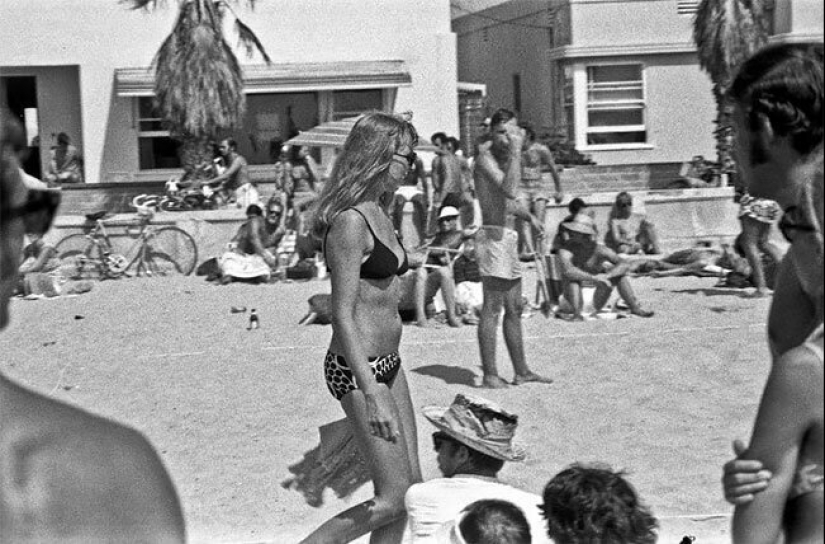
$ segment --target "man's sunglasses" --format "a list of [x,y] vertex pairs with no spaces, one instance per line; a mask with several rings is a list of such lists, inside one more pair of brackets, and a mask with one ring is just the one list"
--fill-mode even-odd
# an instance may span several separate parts
[[406,155],[398,153],[394,153],[394,156],[402,158],[406,160],[410,169],[415,165],[417,159],[417,155],[414,151]]
[[786,209],[779,222],[778,227],[783,236],[787,241],[792,243],[796,233],[803,232],[815,232],[817,229],[802,217],[802,209],[796,206],[792,206]]
[[23,219],[26,234],[42,235],[46,233],[52,224],[61,200],[61,192],[54,190],[28,189],[26,202],[19,207],[0,207],[0,224],[6,224],[15,219]]

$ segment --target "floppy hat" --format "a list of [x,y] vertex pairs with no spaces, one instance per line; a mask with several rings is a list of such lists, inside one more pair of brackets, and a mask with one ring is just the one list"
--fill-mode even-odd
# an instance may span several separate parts
[[452,206],[445,206],[440,212],[439,216],[439,220],[442,219],[456,217],[460,215],[458,210]]
[[588,214],[580,212],[570,220],[562,223],[562,227],[571,231],[584,234],[595,235],[596,231],[593,218]]
[[437,428],[459,442],[475,450],[500,460],[509,461],[523,461],[525,457],[524,449],[512,443],[518,421],[518,416],[508,412],[493,402],[471,395],[457,394],[451,405],[447,407],[428,406],[423,408],[423,415]]

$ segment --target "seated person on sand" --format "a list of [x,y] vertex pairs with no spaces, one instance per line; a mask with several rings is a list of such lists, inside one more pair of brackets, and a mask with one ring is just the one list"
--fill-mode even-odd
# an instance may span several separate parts
[[414,484],[406,492],[404,502],[407,513],[407,524],[402,542],[445,542],[438,538],[449,534],[457,517],[465,507],[478,500],[489,499],[509,501],[520,508],[529,524],[533,544],[550,544],[540,509],[541,496],[507,484],[499,474],[506,464],[523,462],[527,453],[515,437],[520,418],[494,402],[470,394],[457,394],[449,406],[424,406],[423,415],[435,428],[432,438],[441,477]]
[[58,281],[60,264],[54,246],[46,244],[42,236],[35,234],[28,234],[30,242],[23,250],[23,261],[19,268],[19,282],[17,290],[18,294],[27,295],[39,295],[50,297],[59,295],[60,286]]
[[629,263],[623,261],[615,252],[596,241],[596,233],[592,218],[585,213],[580,212],[571,220],[563,223],[560,234],[560,246],[557,251],[562,279],[564,298],[573,307],[573,320],[584,320],[582,313],[584,305],[582,291],[583,283],[595,284],[596,289],[593,299],[593,305],[596,313],[602,309],[609,299],[615,287],[633,314],[642,317],[652,317],[654,312],[643,309],[635,296],[627,275],[630,269]]
[[660,254],[659,240],[655,227],[644,215],[633,213],[633,201],[631,195],[626,192],[622,192],[617,195],[608,220],[608,229],[605,235],[605,245],[616,253],[623,254]]
[[547,483],[543,492],[543,500],[540,508],[546,521],[546,534],[555,544],[616,543],[651,544],[657,543],[657,530],[659,523],[634,488],[625,477],[625,473],[600,464],[584,465],[576,463],[562,470]]
[[464,242],[460,254],[453,263],[453,276],[455,287],[456,310],[465,324],[474,325],[478,324],[483,301],[483,289],[479,266],[475,249],[475,240],[470,236]]
[[269,281],[271,274],[271,269],[277,267],[277,262],[275,258],[265,245],[268,238],[267,229],[263,216],[263,211],[259,205],[251,203],[246,210],[247,220],[239,228],[235,236],[229,244],[230,249],[217,260],[221,274],[220,283],[227,284],[235,280],[241,280],[263,282]]
[[455,284],[453,278],[451,263],[464,240],[464,235],[458,227],[459,212],[455,207],[445,206],[440,212],[438,220],[438,231],[428,248],[426,262],[417,270],[416,287],[416,318],[418,326],[425,327],[427,323],[426,308],[427,302],[431,300],[440,289],[443,297],[448,324],[452,327],[459,327],[461,322],[456,315],[455,296]]

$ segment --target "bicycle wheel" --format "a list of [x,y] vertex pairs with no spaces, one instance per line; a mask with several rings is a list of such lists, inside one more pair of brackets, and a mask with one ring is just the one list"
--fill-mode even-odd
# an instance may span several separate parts
[[63,238],[55,247],[57,257],[60,263],[60,270],[63,276],[68,279],[99,279],[102,275],[102,261],[103,257],[101,247],[93,242],[85,235],[76,233]]
[[145,250],[146,267],[152,275],[168,276],[179,275],[191,275],[197,263],[197,248],[193,237],[183,230],[177,227],[164,227],[158,229],[147,239]]

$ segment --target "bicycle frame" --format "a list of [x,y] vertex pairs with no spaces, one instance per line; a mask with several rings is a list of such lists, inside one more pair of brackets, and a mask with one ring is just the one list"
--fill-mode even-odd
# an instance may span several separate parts
[[[96,220],[94,228],[85,236],[95,245],[102,248],[103,259],[93,259],[107,277],[117,277],[123,274],[130,275],[129,271],[137,262],[136,275],[140,276],[142,271],[148,276],[153,275],[147,264],[147,241],[155,229],[149,223],[149,218],[141,218],[139,225],[140,229],[136,238],[124,253],[116,252],[111,237],[103,219]],[[124,225],[124,232],[129,235],[129,228],[134,225]]]

